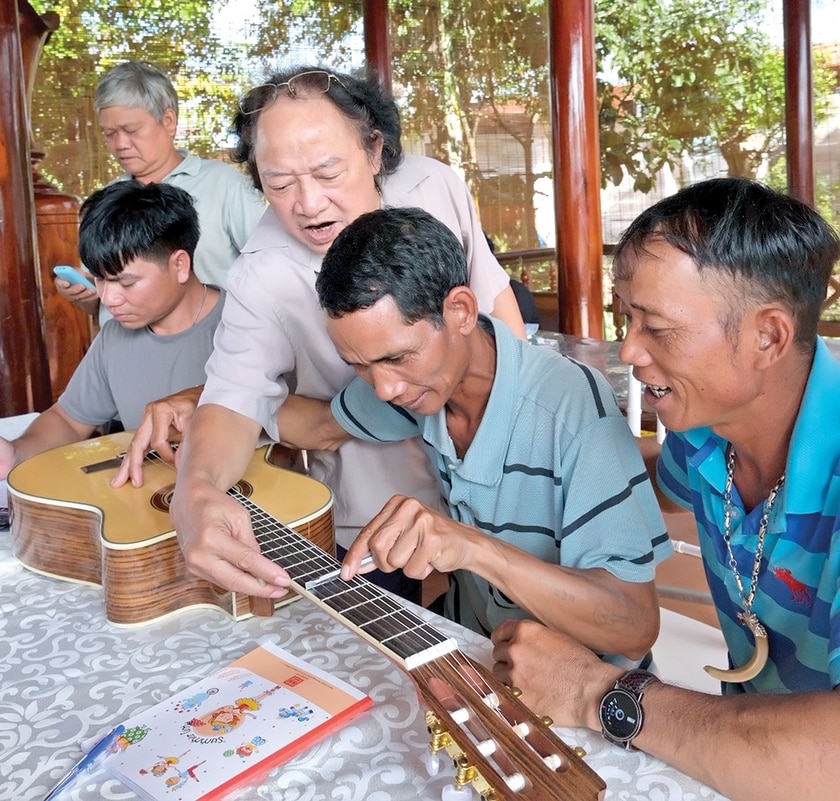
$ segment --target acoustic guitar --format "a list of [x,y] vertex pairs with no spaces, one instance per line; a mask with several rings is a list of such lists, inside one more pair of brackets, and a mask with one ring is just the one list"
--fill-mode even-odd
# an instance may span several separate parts
[[[306,476],[280,469],[282,492],[266,492],[271,497],[282,494],[291,506],[286,515],[276,515],[265,498],[264,508],[248,496],[262,497],[267,487],[252,485],[265,456],[253,460],[244,480],[227,492],[247,509],[263,554],[285,567],[292,580],[292,588],[391,658],[411,677],[429,708],[425,720],[431,733],[430,755],[447,755],[455,766],[455,789],[473,787],[485,801],[597,801],[604,798],[606,783],[582,760],[582,754],[566,744],[550,729],[551,721],[538,717],[520,701],[516,692],[503,685],[485,668],[460,651],[455,640],[446,636],[395,597],[359,575],[346,582],[339,577],[340,563],[312,535],[312,527],[323,527],[328,518],[331,530],[331,496],[328,489]],[[160,534],[147,537],[141,545],[129,531],[132,509],[145,520],[150,492],[124,488],[146,501],[115,506],[112,497],[121,495],[107,484],[113,472],[111,468],[96,480],[97,490],[93,490],[75,474],[87,467],[112,463],[131,435],[104,437],[59,452],[52,451],[20,464],[8,477],[16,555],[33,570],[102,584],[108,597],[109,619],[120,618],[121,622],[149,621],[170,608],[184,608],[182,597],[153,604],[151,587],[167,587],[167,595],[192,595],[192,605],[207,603],[225,608],[218,589],[188,577],[176,553],[162,565],[158,548],[156,558],[148,557],[149,548],[166,544],[166,551],[178,550],[174,535],[166,524],[158,520]],[[30,489],[62,484],[62,491],[52,490],[50,500]],[[127,621],[132,603],[153,607]],[[71,511],[77,520],[76,532],[68,532],[63,518]],[[160,466],[147,467],[147,484]],[[142,584],[138,593],[127,588]]]
[[[276,602],[227,591],[191,574],[185,565],[168,512],[175,476],[174,468],[151,453],[144,465],[144,487],[111,488],[110,482],[132,437],[131,432],[121,432],[46,451],[17,465],[7,476],[13,553],[24,566],[41,574],[102,586],[107,620],[119,625],[146,623],[184,609],[205,606],[218,607],[237,620],[254,614],[271,615]],[[293,470],[276,467],[271,461],[274,451],[269,447],[258,448],[242,480],[234,488],[244,497],[255,496],[266,511],[326,551],[334,552],[334,533],[331,491],[324,484]]]

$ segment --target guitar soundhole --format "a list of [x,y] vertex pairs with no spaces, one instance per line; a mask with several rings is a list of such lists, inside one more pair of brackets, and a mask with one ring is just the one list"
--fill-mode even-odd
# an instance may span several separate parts
[[[170,510],[171,500],[175,485],[169,484],[156,491],[150,498],[150,503],[154,509],[166,513]],[[238,482],[233,489],[242,495],[249,498],[253,494],[254,488],[249,482],[243,479]]]

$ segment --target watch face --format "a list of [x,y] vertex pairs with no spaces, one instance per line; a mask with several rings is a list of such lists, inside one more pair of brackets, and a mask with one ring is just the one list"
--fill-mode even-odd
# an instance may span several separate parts
[[633,694],[621,689],[613,689],[606,694],[601,703],[599,714],[603,729],[616,740],[628,741],[638,734],[641,727],[641,710],[638,700]]

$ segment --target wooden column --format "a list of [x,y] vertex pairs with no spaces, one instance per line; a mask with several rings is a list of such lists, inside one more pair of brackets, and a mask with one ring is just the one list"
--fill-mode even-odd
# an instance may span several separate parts
[[598,117],[596,95],[593,0],[548,0],[550,88],[557,263],[558,267],[558,311],[560,332],[603,339],[602,254],[602,233],[600,203],[600,163]]
[[392,91],[392,77],[389,29],[388,0],[364,0],[363,9],[365,51],[368,77],[378,78],[386,92],[390,95]]
[[91,343],[91,319],[74,304],[61,296],[55,288],[52,267],[63,263],[79,268],[78,237],[80,198],[61,191],[42,176],[37,166],[44,155],[34,140],[31,123],[31,108],[38,65],[42,51],[61,21],[53,11],[40,15],[24,0],[20,1],[18,19],[22,53],[25,95],[37,238],[36,243],[40,268],[41,299],[45,332],[45,343],[49,367],[52,401],[56,402]]
[[0,2],[0,96],[3,106],[0,116],[0,388],[0,417],[43,410],[50,405],[50,384],[42,317],[30,159],[25,89],[17,2]]
[[814,148],[813,134],[814,124],[810,0],[783,0],[785,74],[785,98],[786,149],[788,193],[813,207],[815,203]]

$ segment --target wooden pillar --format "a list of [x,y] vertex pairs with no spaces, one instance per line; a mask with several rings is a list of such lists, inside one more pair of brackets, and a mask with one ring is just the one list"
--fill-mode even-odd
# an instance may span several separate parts
[[814,124],[810,0],[783,0],[785,75],[785,115],[788,194],[814,207],[815,203],[814,148],[813,132]]
[[379,80],[384,90],[390,95],[392,91],[392,77],[389,27],[388,0],[364,0],[363,9],[365,52],[368,76]]
[[603,339],[602,254],[602,231],[600,205],[600,163],[598,116],[596,96],[594,26],[594,0],[549,0],[548,16],[551,118],[557,263],[558,267],[558,311],[560,332]]
[[42,317],[30,158],[25,88],[17,2],[0,2],[0,96],[3,106],[0,116],[0,417],[43,410],[50,405],[50,384]]
[[56,401],[65,388],[90,344],[91,336],[91,319],[73,303],[62,297],[55,288],[52,267],[63,263],[79,268],[78,237],[80,199],[58,189],[43,177],[36,166],[45,155],[37,146],[32,135],[31,107],[38,65],[43,48],[60,23],[58,15],[51,11],[40,16],[23,0],[21,0],[18,19],[22,53],[27,120],[37,237],[36,243],[40,268],[41,299],[45,332],[45,343],[49,367],[52,402]]

